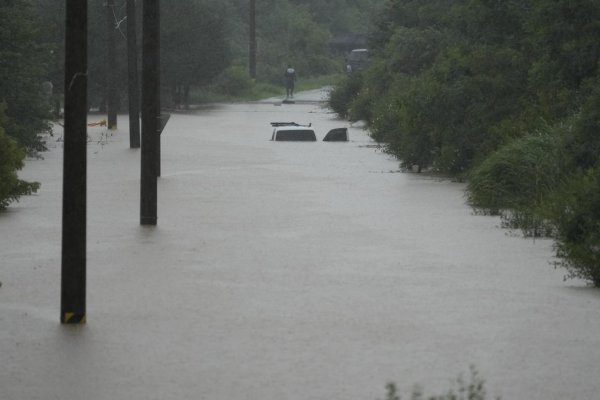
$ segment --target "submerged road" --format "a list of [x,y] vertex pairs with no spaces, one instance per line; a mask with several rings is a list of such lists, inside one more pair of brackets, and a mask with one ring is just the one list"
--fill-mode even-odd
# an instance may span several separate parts
[[[61,131],[51,138],[43,160],[29,160],[20,178],[42,182],[39,194],[22,198],[0,216],[0,400],[210,399],[369,400],[385,397],[385,383],[395,381],[406,399],[415,383],[429,395],[446,392],[450,381],[474,364],[485,381],[488,394],[506,399],[597,399],[600,392],[600,292],[578,281],[562,282],[563,271],[552,268],[552,242],[525,240],[498,228],[499,219],[474,215],[464,201],[463,184],[398,171],[398,162],[380,151],[364,131],[336,118],[317,102],[323,92],[298,93],[296,105],[280,105],[280,98],[253,104],[218,105],[187,114],[173,114],[162,136],[162,174],[158,186],[158,227],[139,226],[140,151],[128,149],[127,116],[119,116],[119,131],[107,133],[102,127],[90,128],[88,183],[88,323],[84,326],[59,325],[62,162]],[[271,142],[271,121],[312,122],[320,141],[311,143]],[[320,142],[328,129],[349,126],[350,143]]]

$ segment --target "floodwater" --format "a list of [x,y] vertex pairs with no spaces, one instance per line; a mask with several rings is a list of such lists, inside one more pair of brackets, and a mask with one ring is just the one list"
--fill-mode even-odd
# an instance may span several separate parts
[[[29,160],[20,177],[43,183],[39,194],[23,198],[0,215],[0,396],[1,400],[228,399],[370,399],[385,398],[385,383],[395,382],[406,399],[416,383],[430,396],[450,389],[451,381],[474,365],[486,382],[488,394],[506,399],[598,399],[600,391],[600,292],[579,281],[563,281],[563,271],[552,268],[552,242],[526,240],[502,230],[496,217],[475,216],[465,203],[463,184],[398,171],[398,162],[380,151],[360,127],[351,126],[310,100],[322,92],[300,94],[294,106],[271,102],[214,106],[191,114],[173,114],[162,136],[162,175],[158,184],[158,227],[139,226],[139,150],[128,149],[127,116],[119,117],[120,130],[109,134],[101,127],[89,128],[88,191],[88,323],[84,326],[59,325],[62,162],[61,131],[48,141],[50,149],[43,160]],[[271,142],[271,120],[314,124],[319,142]],[[320,142],[328,129],[349,126],[350,143]]]

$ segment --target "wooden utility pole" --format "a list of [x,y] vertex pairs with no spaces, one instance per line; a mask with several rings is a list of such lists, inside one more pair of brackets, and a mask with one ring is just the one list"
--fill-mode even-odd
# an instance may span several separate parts
[[138,69],[137,54],[136,9],[135,0],[127,0],[127,38],[128,60],[128,92],[129,116],[130,148],[140,148],[140,131],[139,108],[139,92]]
[[249,74],[252,79],[256,79],[256,54],[257,50],[256,35],[256,13],[255,0],[250,0],[249,7]]
[[116,74],[117,68],[115,36],[115,28],[116,26],[114,10],[114,0],[107,0],[106,5],[106,9],[107,23],[106,27],[107,31],[107,61],[106,65],[107,105],[107,128],[112,130],[117,128],[118,95],[116,85]]
[[142,68],[142,128],[141,159],[141,193],[140,224],[145,225],[157,225],[157,187],[159,146],[160,88],[160,7],[159,0],[144,0],[143,11]]
[[64,324],[86,323],[86,194],[87,184],[86,180],[87,160],[87,1],[75,0],[66,0],[65,65],[64,113],[63,200],[62,231],[61,298],[61,310],[60,321]]

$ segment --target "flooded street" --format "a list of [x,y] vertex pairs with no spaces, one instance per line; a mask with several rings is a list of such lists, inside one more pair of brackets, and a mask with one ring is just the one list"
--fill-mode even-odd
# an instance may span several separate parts
[[[51,138],[43,160],[29,160],[19,177],[42,182],[39,194],[23,198],[0,215],[0,399],[114,400],[127,399],[373,400],[385,397],[385,383],[395,381],[406,399],[416,383],[429,395],[445,392],[453,379],[474,365],[485,380],[488,394],[506,399],[597,399],[600,392],[600,292],[579,281],[563,281],[563,271],[552,268],[552,242],[525,240],[498,228],[498,218],[475,216],[464,200],[464,185],[421,175],[398,172],[398,162],[380,151],[364,131],[339,119],[315,102],[323,93],[299,93],[296,105],[281,104],[275,100],[249,104],[219,105],[186,114],[173,114],[162,136],[162,175],[158,183],[158,227],[139,226],[140,150],[130,150],[126,116],[119,116],[120,130],[107,134],[103,127],[89,128],[88,165],[88,325],[78,327],[59,325],[62,152],[61,131]],[[271,142],[271,120],[313,124],[318,142]],[[350,142],[334,143],[321,141],[329,129],[349,126]]]

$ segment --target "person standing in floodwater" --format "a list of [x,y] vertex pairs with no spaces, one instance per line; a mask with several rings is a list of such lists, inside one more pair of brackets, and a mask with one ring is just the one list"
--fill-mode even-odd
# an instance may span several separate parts
[[286,97],[290,97],[293,98],[294,86],[296,79],[296,72],[294,68],[289,64],[284,74],[284,77],[286,89]]

